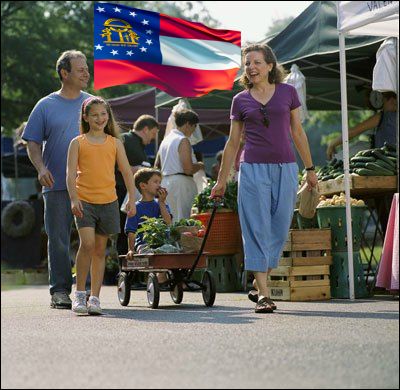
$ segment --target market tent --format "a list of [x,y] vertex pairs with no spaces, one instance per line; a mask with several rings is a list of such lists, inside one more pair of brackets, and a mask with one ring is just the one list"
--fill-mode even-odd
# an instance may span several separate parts
[[[340,92],[339,47],[339,37],[337,29],[337,18],[335,1],[315,1],[282,31],[271,39],[262,41],[260,43],[268,42],[269,46],[273,49],[279,62],[288,70],[295,63],[306,78],[307,98],[307,110],[340,110],[341,105]],[[367,93],[371,86],[371,77],[377,51],[384,37],[362,36],[349,37],[346,48],[349,80],[349,109],[366,109]],[[233,96],[242,90],[237,79],[232,91],[214,91],[203,97],[190,99],[190,103],[193,109],[202,108],[208,108],[229,109]],[[157,98],[157,107],[161,108],[173,106],[178,98],[173,98],[160,94]]]
[[[348,117],[347,71],[346,48],[347,43],[345,40],[347,34],[351,40],[351,36],[360,33],[373,35],[380,34],[385,38],[389,35],[397,38],[397,76],[399,72],[399,61],[398,57],[399,47],[399,2],[369,2],[347,1],[339,1],[337,4],[337,10],[338,18],[337,29],[339,34],[340,56],[340,70],[341,92],[342,114],[342,132],[343,148],[344,176],[346,200],[346,222],[351,221],[350,184],[349,161]],[[349,281],[350,299],[354,300],[355,296],[354,289],[354,267],[353,262],[348,261],[349,273]],[[352,240],[348,240],[348,258],[353,260],[353,244]],[[352,223],[346,223],[347,231],[347,237],[352,237]],[[399,138],[397,134],[397,153],[399,153]],[[397,111],[397,125],[399,124],[398,109]],[[397,97],[398,95],[398,82],[397,85]]]
[[399,1],[370,2],[348,1],[340,1],[338,4],[338,30],[352,35],[378,35],[395,37],[399,36]]
[[156,100],[156,88],[152,88],[125,96],[111,99],[108,99],[116,119],[123,128],[131,128],[132,124],[138,119],[138,117],[144,114],[155,116],[156,114],[154,105]]
[[[157,88],[151,88],[146,90],[135,93],[125,96],[108,100],[111,106],[117,120],[124,130],[129,130],[140,115],[147,114],[156,117],[161,125],[163,131],[171,112],[172,106],[161,108],[156,108],[156,102],[160,100],[160,95],[164,99],[175,99],[163,92],[157,92]],[[206,109],[195,109],[199,116],[204,139],[211,139],[229,134],[229,110],[223,109],[224,110],[204,108]]]

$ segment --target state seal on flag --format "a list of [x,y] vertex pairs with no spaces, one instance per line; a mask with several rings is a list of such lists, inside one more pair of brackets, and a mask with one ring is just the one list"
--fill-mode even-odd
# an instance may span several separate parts
[[103,43],[110,46],[137,46],[139,43],[139,35],[134,31],[129,23],[124,20],[120,19],[111,18],[106,20],[103,25],[104,29],[102,30],[101,37],[107,39]]

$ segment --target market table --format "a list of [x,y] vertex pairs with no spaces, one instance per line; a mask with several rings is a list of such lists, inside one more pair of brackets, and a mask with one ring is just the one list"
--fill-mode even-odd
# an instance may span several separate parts
[[[358,197],[367,198],[379,196],[383,194],[393,194],[397,192],[397,176],[359,176],[351,175],[350,189],[351,195],[356,198]],[[321,195],[330,196],[345,191],[344,178],[339,179],[335,179],[319,182],[318,187]]]
[[[370,275],[374,276],[370,289],[374,289],[376,276],[372,269],[372,262],[374,259],[377,266],[379,262],[379,258],[375,258],[374,251],[377,243],[378,233],[383,241],[385,236],[387,220],[392,196],[398,191],[397,188],[398,183],[397,176],[361,176],[351,175],[350,188],[350,195],[355,198],[365,200],[369,211],[369,216],[364,226],[361,239],[364,245],[361,249],[368,260],[368,267],[366,273],[367,282]],[[340,178],[319,182],[319,190],[320,194],[328,197],[345,192],[344,178]],[[372,218],[375,226],[372,243],[373,244],[369,244],[366,235],[367,227]],[[370,251],[370,256],[368,257],[365,251],[366,246]],[[373,212],[376,209],[377,214],[376,218]],[[386,205],[389,198],[390,203]],[[373,200],[372,204],[369,200]],[[380,221],[381,227],[379,226]]]

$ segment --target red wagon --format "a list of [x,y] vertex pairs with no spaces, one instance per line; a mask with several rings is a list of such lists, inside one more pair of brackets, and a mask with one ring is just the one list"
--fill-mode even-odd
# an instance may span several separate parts
[[[200,282],[192,278],[195,269],[204,269],[207,267],[206,262],[206,256],[203,252],[216,211],[217,207],[217,203],[215,203],[207,229],[199,253],[138,254],[133,256],[133,259],[127,259],[125,255],[119,256],[119,263],[120,271],[118,281],[118,297],[119,301],[122,306],[128,306],[132,290],[146,290],[149,306],[154,309],[158,308],[160,295],[160,291],[169,291],[172,299],[174,303],[178,304],[182,303],[184,291],[201,291],[205,305],[211,307],[214,303],[216,295],[216,287],[213,275],[209,269],[205,271]],[[134,283],[140,273],[148,273],[147,284],[143,284],[139,282]],[[167,272],[167,281],[159,284],[156,274],[158,272]]]

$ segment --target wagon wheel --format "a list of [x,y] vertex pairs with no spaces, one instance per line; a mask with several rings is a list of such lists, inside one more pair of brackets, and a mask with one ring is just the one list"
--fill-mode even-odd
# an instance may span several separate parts
[[175,304],[179,304],[182,302],[183,298],[183,290],[182,283],[179,283],[175,285],[174,289],[170,291],[170,294],[172,299]]
[[202,280],[203,289],[202,292],[203,300],[206,306],[210,307],[213,306],[216,296],[216,287],[214,278],[212,272],[208,270],[206,270],[203,275]]
[[[183,298],[183,287],[182,282],[178,282],[170,292],[171,297],[173,301],[175,304],[179,304],[182,302]],[[170,280],[174,280],[175,276],[174,278],[175,274],[171,271],[170,271],[168,272],[167,273],[167,278]]]
[[122,306],[126,306],[129,304],[131,293],[131,280],[130,275],[124,272],[121,272],[118,278],[118,297],[119,301]]
[[148,276],[147,287],[147,296],[148,302],[150,307],[154,309],[158,308],[160,296],[160,292],[159,285],[157,277],[154,273],[150,273]]

